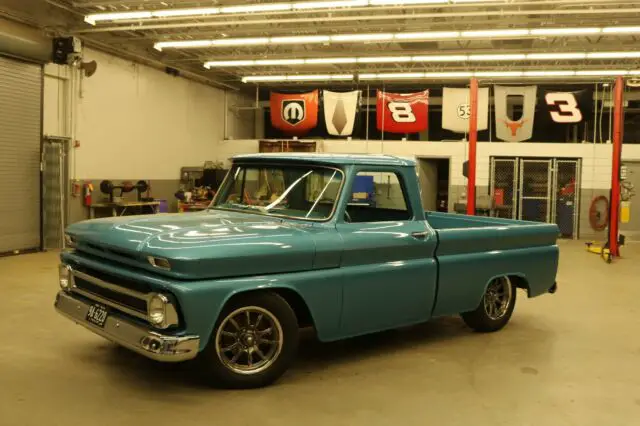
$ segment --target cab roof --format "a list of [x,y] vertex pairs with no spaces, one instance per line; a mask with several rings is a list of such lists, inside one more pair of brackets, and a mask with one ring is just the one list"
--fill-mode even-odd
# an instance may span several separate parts
[[247,160],[252,162],[256,161],[301,162],[310,162],[318,164],[337,165],[365,165],[388,166],[415,166],[415,160],[390,155],[378,154],[335,154],[313,153],[260,153],[258,154],[247,154],[237,155],[232,158],[234,162],[241,162]]

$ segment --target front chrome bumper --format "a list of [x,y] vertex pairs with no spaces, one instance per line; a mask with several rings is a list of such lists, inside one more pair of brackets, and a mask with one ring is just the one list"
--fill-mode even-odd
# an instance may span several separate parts
[[167,336],[140,326],[123,318],[116,313],[111,313],[102,328],[87,322],[86,317],[90,304],[64,291],[60,291],[56,296],[55,307],[58,312],[80,325],[105,338],[147,357],[158,361],[171,362],[178,362],[195,358],[198,352],[200,340],[199,336]]

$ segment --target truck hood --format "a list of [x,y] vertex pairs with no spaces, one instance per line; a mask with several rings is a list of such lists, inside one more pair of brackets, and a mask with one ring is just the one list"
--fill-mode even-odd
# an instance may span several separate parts
[[[77,250],[183,279],[200,279],[300,271],[312,269],[315,245],[307,225],[254,214],[210,210],[199,213],[169,214],[97,219],[73,224],[66,231],[77,240]],[[167,271],[151,266],[147,259],[148,255],[169,260],[171,270]]]

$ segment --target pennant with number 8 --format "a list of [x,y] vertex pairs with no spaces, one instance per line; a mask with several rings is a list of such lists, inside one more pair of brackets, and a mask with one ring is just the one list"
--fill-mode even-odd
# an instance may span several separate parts
[[376,117],[377,129],[384,132],[397,133],[417,133],[426,130],[428,126],[428,103],[429,91],[425,90],[420,92],[402,94],[377,91],[377,108]]

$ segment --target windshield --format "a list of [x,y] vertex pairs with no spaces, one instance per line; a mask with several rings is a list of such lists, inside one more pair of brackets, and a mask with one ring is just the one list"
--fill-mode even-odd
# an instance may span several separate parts
[[236,165],[230,170],[229,175],[214,202],[212,208],[247,211],[268,215],[285,216],[299,219],[318,220],[326,220],[331,216],[340,191],[343,175],[340,170],[314,166],[280,166]]

